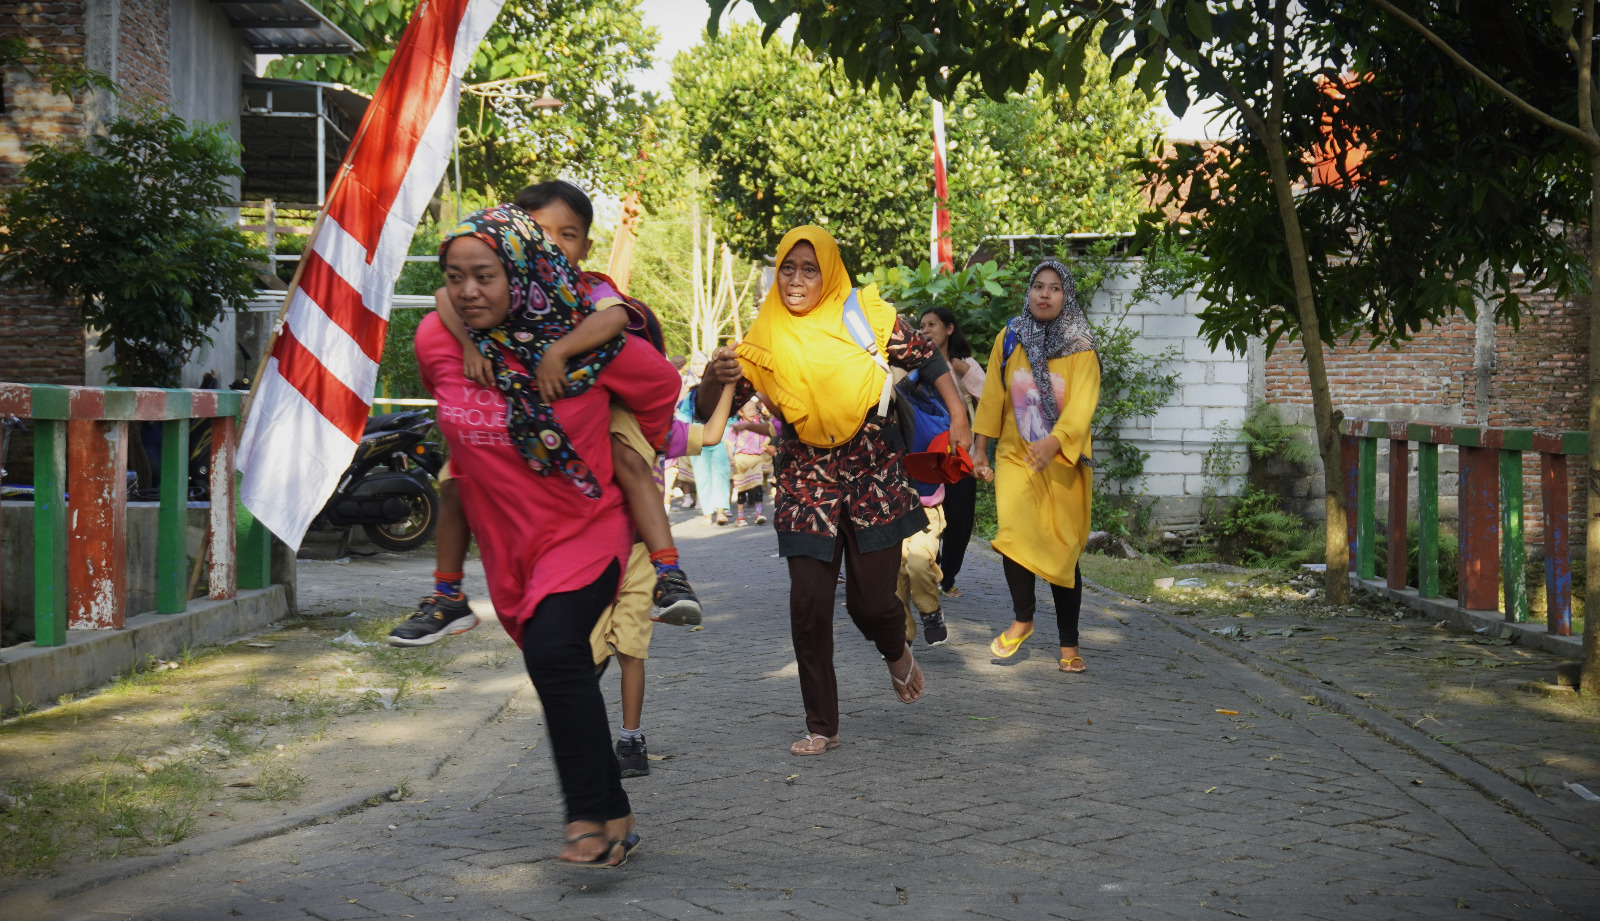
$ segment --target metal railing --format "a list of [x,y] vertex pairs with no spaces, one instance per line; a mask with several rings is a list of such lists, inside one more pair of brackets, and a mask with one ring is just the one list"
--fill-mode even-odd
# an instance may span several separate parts
[[0,383],[0,413],[31,420],[33,437],[33,547],[35,644],[47,647],[65,644],[68,629],[119,629],[127,618],[127,462],[130,422],[158,423],[161,428],[160,480],[156,551],[156,613],[184,613],[191,593],[187,550],[191,421],[211,419],[207,488],[209,495],[208,537],[201,552],[209,558],[207,592],[210,599],[232,599],[238,590],[269,587],[271,534],[236,501],[235,455],[242,394],[233,391],[65,386]]
[[1417,596],[1439,598],[1439,448],[1452,445],[1458,453],[1458,607],[1470,610],[1503,611],[1505,621],[1526,622],[1531,618],[1526,579],[1523,454],[1538,453],[1548,633],[1569,637],[1572,632],[1572,583],[1570,547],[1568,456],[1587,454],[1588,433],[1349,419],[1340,426],[1352,571],[1363,581],[1376,578],[1377,449],[1379,440],[1388,440],[1388,516],[1386,588],[1406,591],[1411,447],[1415,443],[1418,526]]

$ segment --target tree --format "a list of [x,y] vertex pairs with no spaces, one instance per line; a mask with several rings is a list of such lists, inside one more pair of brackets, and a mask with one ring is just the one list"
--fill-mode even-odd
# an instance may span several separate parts
[[[817,62],[808,51],[761,40],[756,26],[745,24],[680,55],[674,63],[674,126],[684,158],[695,160],[711,174],[711,194],[719,225],[737,251],[751,257],[772,253],[786,230],[807,221],[828,226],[838,239],[849,264],[865,269],[917,260],[925,251],[932,187],[930,101],[920,94],[906,103],[851,84],[840,69]],[[1038,80],[1000,101],[962,92],[952,97],[947,128],[952,225],[956,251],[965,253],[987,234],[1130,230],[1140,209],[1136,175],[1127,158],[1156,128],[1149,98],[1109,78],[1109,62],[1097,55],[1080,99],[1045,91]]]
[[[617,193],[632,174],[631,161],[637,152],[633,135],[655,103],[652,94],[638,92],[630,75],[651,65],[657,32],[643,23],[639,0],[508,0],[463,77],[466,87],[458,114],[462,184],[491,198],[506,198],[533,179],[564,176]],[[325,4],[325,14],[367,49],[354,56],[290,55],[269,65],[267,75],[341,83],[367,93],[373,93],[419,0],[362,0],[345,4]],[[557,98],[563,105],[552,110],[537,104],[542,95]]]
[[240,310],[255,292],[256,269],[266,256],[218,210],[234,203],[229,180],[240,175],[237,145],[220,125],[190,124],[175,116],[151,112],[139,118],[120,117],[109,124],[106,136],[31,147],[30,158],[19,173],[20,185],[5,196],[0,207],[0,280],[13,285],[43,287],[57,296],[77,298],[82,321],[101,330],[100,348],[116,347],[110,378],[120,385],[178,387],[182,367],[195,348],[210,341],[206,333],[228,310]]
[[[1329,601],[1348,598],[1346,536],[1338,433],[1324,366],[1323,345],[1359,329],[1378,341],[1396,342],[1451,310],[1475,310],[1473,298],[1488,287],[1500,291],[1502,310],[1516,316],[1509,269],[1523,255],[1560,285],[1566,260],[1557,246],[1539,250],[1542,222],[1499,222],[1494,233],[1477,237],[1479,224],[1458,217],[1481,210],[1486,194],[1548,180],[1549,155],[1523,143],[1508,164],[1525,171],[1512,183],[1491,172],[1507,164],[1485,160],[1466,177],[1448,176],[1416,156],[1394,158],[1411,184],[1382,193],[1383,185],[1296,196],[1308,178],[1307,153],[1327,140],[1324,123],[1335,129],[1336,141],[1384,139],[1354,126],[1357,115],[1372,116],[1374,94],[1353,87],[1364,105],[1330,106],[1329,81],[1337,85],[1352,53],[1379,40],[1336,24],[1326,3],[1292,4],[1285,0],[1091,0],[1059,10],[1032,3],[968,5],[889,0],[861,7],[776,3],[758,5],[770,31],[797,11],[796,40],[835,57],[854,78],[897,88],[903,96],[923,88],[936,94],[954,93],[969,78],[994,99],[1041,78],[1045,87],[1080,88],[1095,47],[1111,58],[1112,79],[1136,72],[1139,86],[1163,90],[1170,108],[1182,115],[1194,94],[1217,105],[1238,137],[1219,148],[1183,147],[1165,169],[1172,190],[1188,189],[1183,207],[1207,220],[1196,233],[1210,273],[1205,290],[1217,303],[1205,316],[1207,335],[1238,350],[1253,336],[1301,339],[1310,376],[1318,446],[1324,467]],[[1408,226],[1392,213],[1395,201],[1422,202],[1439,191],[1432,203],[1452,205]],[[1410,134],[1391,106],[1383,130],[1395,137]],[[1532,213],[1558,195],[1529,197]],[[1430,107],[1453,102],[1447,92],[1427,98]],[[714,20],[728,3],[711,0]],[[1433,237],[1416,233],[1421,225],[1440,232]],[[1458,193],[1471,188],[1464,208]]]
[[[1596,114],[1600,93],[1594,46],[1596,36],[1594,0],[1543,2],[1485,0],[1446,11],[1424,5],[1410,12],[1390,0],[1365,0],[1436,48],[1476,82],[1584,156],[1589,189],[1587,214],[1590,312],[1590,359],[1588,476],[1587,579],[1600,581],[1600,517],[1600,357],[1600,247],[1593,236],[1600,225],[1600,128]],[[1582,691],[1587,696],[1600,696],[1600,618],[1588,616],[1585,620]]]

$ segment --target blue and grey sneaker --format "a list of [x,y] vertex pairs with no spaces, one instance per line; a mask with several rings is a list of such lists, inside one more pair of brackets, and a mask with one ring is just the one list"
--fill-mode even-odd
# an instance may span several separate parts
[[387,639],[389,646],[412,647],[430,645],[445,637],[466,632],[477,626],[479,620],[471,610],[465,592],[453,598],[436,592],[422,599],[419,610],[391,632]]

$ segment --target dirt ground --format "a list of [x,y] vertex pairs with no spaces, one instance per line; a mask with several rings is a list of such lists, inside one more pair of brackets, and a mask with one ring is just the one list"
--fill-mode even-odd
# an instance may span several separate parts
[[519,653],[492,616],[477,561],[469,562],[467,587],[483,625],[429,647],[396,650],[382,640],[431,587],[432,552],[414,557],[383,553],[366,558],[356,579],[345,562],[301,559],[299,616],[259,635],[239,639],[225,646],[189,650],[60,705],[10,718],[0,725],[0,825],[14,845],[0,850],[0,892],[30,877],[61,872],[83,861],[123,856],[356,794],[402,799],[408,788],[432,776],[449,750],[503,711],[528,684]]

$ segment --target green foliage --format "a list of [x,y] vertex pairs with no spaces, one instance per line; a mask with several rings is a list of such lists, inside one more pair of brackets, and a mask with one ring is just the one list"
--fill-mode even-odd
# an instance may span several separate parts
[[1252,458],[1260,460],[1278,459],[1293,465],[1308,466],[1318,462],[1318,455],[1310,443],[1303,438],[1309,427],[1305,425],[1286,423],[1278,406],[1258,401],[1251,409],[1239,430],[1239,438]]
[[1260,401],[1253,406],[1238,429],[1228,426],[1219,428],[1201,466],[1204,480],[1201,503],[1202,527],[1220,557],[1249,565],[1294,566],[1319,558],[1321,529],[1282,509],[1278,494],[1252,483],[1232,497],[1225,494],[1241,477],[1240,445],[1248,457],[1263,463],[1278,461],[1303,465],[1315,462],[1318,456],[1309,443],[1301,438],[1307,427],[1285,422],[1278,407]]
[[1212,523],[1219,550],[1227,558],[1252,566],[1276,565],[1281,566],[1295,566],[1306,560],[1290,557],[1289,551],[1304,547],[1307,524],[1299,517],[1281,510],[1279,497],[1273,493],[1248,486],[1228,504],[1227,511]]
[[[657,32],[644,24],[639,0],[508,0],[466,71],[458,120],[464,186],[505,200],[532,179],[562,176],[619,194],[637,171],[634,161],[639,152],[635,134],[654,105],[654,96],[636,90],[631,75],[650,66]],[[419,0],[354,0],[348,3],[322,4],[324,14],[367,48],[357,55],[291,55],[269,64],[267,75],[341,83],[370,94],[374,91]],[[544,94],[564,103],[558,110],[544,110],[532,104]]]
[[121,385],[177,386],[183,364],[196,348],[210,340],[205,332],[229,310],[239,310],[254,293],[257,274],[251,263],[262,263],[266,255],[218,211],[234,202],[229,180],[240,175],[237,146],[221,126],[188,123],[173,115],[153,111],[112,121],[105,136],[30,147],[30,158],[19,173],[20,185],[0,200],[1,281],[11,285],[41,287],[58,296],[77,298],[82,321],[101,330],[101,347],[116,346],[111,379]]
[[[709,171],[716,221],[736,251],[750,257],[773,253],[784,232],[805,222],[826,226],[839,242],[847,264],[863,270],[916,260],[924,252],[933,193],[930,163],[931,108],[921,96],[906,104],[852,84],[843,70],[818,61],[806,50],[762,41],[755,26],[740,26],[679,56],[674,62],[673,127],[683,156]],[[1108,64],[1096,57],[1083,96],[1076,101],[1032,83],[999,102],[958,94],[947,115],[947,138],[953,247],[968,252],[983,236],[999,233],[1058,233],[1131,229],[1142,205],[1126,157],[1155,129],[1149,99],[1108,76]]]

